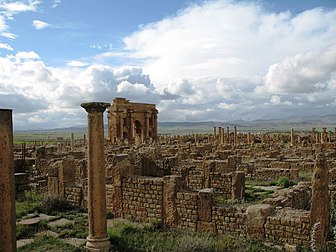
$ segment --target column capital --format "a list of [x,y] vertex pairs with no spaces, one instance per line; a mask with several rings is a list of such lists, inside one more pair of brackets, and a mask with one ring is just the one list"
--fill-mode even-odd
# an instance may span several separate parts
[[81,107],[83,107],[88,113],[95,112],[103,112],[107,109],[106,108],[110,106],[110,103],[102,102],[90,102],[86,103],[81,103]]

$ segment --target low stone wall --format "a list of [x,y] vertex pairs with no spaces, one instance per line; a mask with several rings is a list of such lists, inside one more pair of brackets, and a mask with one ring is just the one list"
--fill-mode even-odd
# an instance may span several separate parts
[[149,219],[154,219],[162,222],[162,217],[163,199],[162,195],[163,189],[163,182],[162,178],[136,177],[126,177],[122,179],[122,205],[123,209],[122,213],[124,218],[140,220],[141,221],[145,221]]
[[80,206],[82,205],[83,195],[82,191],[83,191],[81,187],[74,185],[73,186],[69,186],[65,187],[65,200],[69,202],[71,202],[69,203],[76,206]]
[[232,206],[213,206],[212,209],[212,222],[215,223],[216,229],[218,234],[236,234],[245,236],[246,234],[246,222],[245,224],[246,218],[246,209],[244,208],[239,208]]
[[176,199],[177,215],[178,222],[177,227],[184,230],[196,231],[197,229],[198,211],[197,200],[197,196],[198,196],[196,192],[178,192],[177,195]]
[[286,243],[292,245],[298,245],[306,247],[309,247],[311,226],[310,223],[310,212],[301,210],[294,210],[290,208],[284,208],[277,211],[275,216],[271,216],[267,217],[265,225],[265,237],[267,241],[274,242],[279,242]]

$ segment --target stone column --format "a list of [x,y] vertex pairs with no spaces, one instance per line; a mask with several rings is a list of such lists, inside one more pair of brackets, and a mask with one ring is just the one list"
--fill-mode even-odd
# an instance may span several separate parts
[[158,112],[154,113],[153,118],[154,122],[153,120],[154,128],[154,132],[153,136],[154,140],[157,140],[158,132],[158,127],[157,120],[158,116],[157,113]]
[[238,137],[237,132],[237,128],[235,125],[234,130],[234,145],[238,145]]
[[119,126],[120,124],[119,128],[120,130],[119,134],[120,132],[119,138],[122,139],[123,139],[123,129],[124,131],[123,126],[124,121],[123,114],[124,113],[120,113],[119,118]]
[[331,143],[331,131],[329,131],[328,134],[328,143]]
[[314,169],[312,179],[312,188],[311,211],[310,215],[311,217],[311,227],[312,229],[311,234],[312,244],[311,244],[314,249],[319,249],[325,245],[329,223],[330,217],[330,201],[328,184],[329,182],[328,167],[326,163],[326,159],[323,153],[319,153],[316,157]]
[[216,144],[216,137],[217,139],[216,132],[216,127],[213,127],[214,134],[213,132],[214,136],[213,134],[213,143]]
[[87,251],[93,251],[108,252],[111,245],[107,232],[106,205],[106,183],[104,149],[104,136],[103,113],[110,104],[109,103],[95,102],[90,103],[82,103],[81,105],[88,113],[88,192],[88,206],[89,228],[89,235],[87,239],[86,247]]
[[129,128],[130,126],[129,134],[130,132],[129,137],[130,135],[129,139],[132,140],[134,139],[134,117],[133,112],[134,111],[130,112],[129,117],[130,115],[130,123]]
[[218,138],[220,144],[222,144],[222,128],[220,127],[218,127],[218,136],[219,140]]
[[149,113],[147,112],[145,112],[145,139],[147,140],[149,137],[150,126],[149,123]]
[[291,146],[295,146],[295,137],[294,130],[292,127],[291,132]]
[[323,128],[323,131],[321,137],[321,144],[324,144],[325,143],[326,133],[326,128]]
[[227,144],[231,144],[230,141],[230,137],[229,126],[227,126]]
[[83,144],[85,147],[87,143],[86,140],[86,134],[84,134],[83,139]]
[[15,203],[15,193],[14,170],[13,140],[12,111],[7,109],[0,109],[0,169],[1,173],[0,180],[0,251],[6,252],[9,251],[9,252],[16,251],[16,226]]
[[247,140],[247,144],[251,144],[251,134],[252,133],[248,132]]
[[315,129],[317,128],[312,128],[312,138],[311,142],[312,144],[315,143]]
[[74,151],[74,133],[71,133],[70,139],[71,147],[71,151]]
[[221,128],[221,134],[222,136],[221,140],[221,144],[224,144],[224,138],[225,140],[224,132],[224,128]]
[[336,146],[336,128],[334,128],[334,143]]

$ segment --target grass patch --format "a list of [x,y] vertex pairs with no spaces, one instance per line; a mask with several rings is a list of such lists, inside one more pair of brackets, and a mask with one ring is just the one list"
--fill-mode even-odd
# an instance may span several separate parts
[[246,180],[245,183],[246,186],[276,186],[278,181],[274,180]]
[[35,225],[25,225],[17,224],[16,227],[16,238],[19,239],[24,239],[33,237],[37,232],[40,232],[48,229],[47,227],[47,223],[45,220],[41,220]]
[[80,238],[85,239],[88,235],[88,223],[87,216],[79,215],[77,215],[77,216],[73,218],[74,222],[75,223],[70,223],[66,225],[52,228],[52,232],[53,231],[58,233],[60,238]]
[[30,251],[39,252],[47,252],[45,251],[52,252],[61,252],[59,251],[66,252],[83,252],[86,250],[82,247],[80,248],[74,247],[76,246],[69,245],[56,238],[49,236],[43,236],[35,238],[33,243],[29,244],[18,249],[18,252],[32,252]]
[[56,214],[59,212],[66,212],[70,211],[75,210],[75,207],[73,206],[68,202],[60,197],[46,197],[48,198],[44,198],[38,208],[39,212],[50,215],[55,214]]
[[41,204],[42,199],[43,201],[43,196],[39,195],[34,192],[33,192],[30,191],[25,193],[25,200],[21,202],[17,201],[16,204],[16,216],[18,219],[30,213],[35,213],[33,212],[37,211]]
[[283,188],[289,188],[289,187],[294,185],[297,184],[289,179],[290,178],[285,177],[281,177],[278,179],[277,186],[279,186]]
[[206,233],[200,233],[162,228],[158,225],[152,224],[140,224],[116,219],[113,226],[108,229],[108,232],[111,238],[111,241],[117,251],[133,252],[154,251],[175,251],[179,252],[190,251],[202,251],[206,252],[227,251],[278,251],[264,246],[261,242],[252,240],[243,240],[236,237],[232,238],[228,237],[220,237]]

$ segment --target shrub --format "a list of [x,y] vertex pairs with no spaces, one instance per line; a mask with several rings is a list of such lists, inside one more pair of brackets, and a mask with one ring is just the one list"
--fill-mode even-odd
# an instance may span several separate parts
[[64,212],[74,210],[74,207],[68,202],[66,200],[59,197],[48,197],[44,199],[38,209],[40,213],[50,214],[48,215],[52,214],[56,212]]
[[290,178],[284,177],[280,177],[278,180],[277,186],[279,186],[283,188],[287,188],[294,185],[296,184],[292,181],[288,179]]

